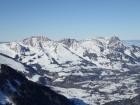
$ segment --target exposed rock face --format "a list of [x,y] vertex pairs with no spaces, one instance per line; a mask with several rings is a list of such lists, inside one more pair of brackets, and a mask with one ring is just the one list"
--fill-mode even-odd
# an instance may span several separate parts
[[67,38],[69,39],[65,39],[58,41],[69,47],[73,45],[73,44],[79,42],[75,39],[73,39]]
[[49,41],[51,40],[47,37],[43,36],[32,36],[32,37],[24,39],[22,42],[26,45],[29,45],[33,47],[38,46],[42,43],[45,42]]
[[32,82],[28,80],[20,73],[8,66],[2,64],[1,66],[0,79],[0,90],[4,95],[8,97],[8,98],[11,102],[11,104],[13,103],[15,105],[73,105],[73,103],[65,97],[61,95],[60,95],[53,91],[49,88],[45,86],[43,86],[39,84]]

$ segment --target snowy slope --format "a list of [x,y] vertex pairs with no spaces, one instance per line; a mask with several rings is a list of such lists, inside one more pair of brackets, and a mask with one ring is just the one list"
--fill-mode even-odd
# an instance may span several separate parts
[[[23,40],[14,42],[0,44],[0,53],[5,54],[15,59],[16,60],[9,59],[4,57],[0,55],[0,63],[5,63],[18,70],[23,72],[27,77],[29,79],[36,82],[52,87],[53,89],[66,96],[73,99],[74,98],[81,100],[86,103],[93,105],[103,104],[107,102],[133,97],[138,94],[137,90],[138,90],[140,86],[139,81],[140,71],[140,47],[135,45],[128,46],[121,41],[118,37],[104,38],[102,37],[83,40],[78,41],[74,39],[66,39],[55,41],[43,36],[35,36],[33,37],[27,38]],[[29,67],[33,68],[33,70],[26,70],[25,65]]]
[[7,96],[4,94],[2,94],[4,93],[0,91],[0,104],[4,105],[5,104],[9,102],[10,103],[11,103]]
[[[120,39],[116,37],[113,37],[109,38],[101,38],[91,39],[75,42],[69,46],[67,46],[68,44],[65,45],[68,47],[69,47],[70,50],[83,58],[88,60],[97,65],[98,68],[115,69],[123,69],[122,65],[123,67],[124,62],[130,64],[134,63],[139,64],[140,52],[140,47],[136,46],[125,46],[121,40],[118,40]],[[136,50],[138,51],[133,51]],[[129,52],[131,53],[128,53]]]
[[7,57],[2,54],[0,54],[0,64],[5,64],[21,72],[25,72],[25,73],[29,71],[26,71],[25,67],[23,67],[25,66],[20,63],[12,59]]
[[52,90],[48,87],[46,87],[37,83],[30,81],[27,79],[25,77],[21,72],[17,72],[18,70],[12,68],[6,65],[2,64],[0,70],[1,71],[0,74],[0,105],[74,105],[71,101],[64,96],[57,93]]

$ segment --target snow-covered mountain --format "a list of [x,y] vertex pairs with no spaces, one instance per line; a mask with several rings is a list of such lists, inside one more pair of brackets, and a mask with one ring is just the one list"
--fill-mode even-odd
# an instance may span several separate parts
[[[0,67],[1,67],[0,70],[0,105],[74,105],[74,103],[63,96],[58,94],[47,87],[33,82],[26,79],[24,75],[19,72],[19,71],[8,66],[3,64],[1,64]],[[8,58],[3,56],[3,58],[7,59]],[[10,62],[13,63],[15,63],[15,61]]]
[[123,43],[127,45],[133,45],[140,46],[140,40],[123,40]]
[[[29,68],[28,70],[22,70],[20,66],[20,71],[30,80],[48,86],[71,99],[76,99],[83,100],[83,102],[92,105],[98,105],[106,103],[112,101],[124,99],[136,96],[139,92],[140,87],[140,83],[139,79],[140,75],[140,47],[135,45],[128,46],[122,41],[117,37],[105,38],[101,37],[97,38],[83,40],[69,39],[64,39],[57,41],[55,41],[43,36],[35,36],[19,41],[12,42],[6,43],[0,43],[0,50],[1,56],[8,56],[12,59],[25,66]],[[17,65],[19,64],[15,64],[11,66]]]

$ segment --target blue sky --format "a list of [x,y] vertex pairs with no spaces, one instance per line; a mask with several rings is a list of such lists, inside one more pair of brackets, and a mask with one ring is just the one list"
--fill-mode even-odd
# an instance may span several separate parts
[[34,35],[45,35],[52,39],[58,39],[70,37],[71,38],[81,39],[94,37],[103,36],[107,37],[116,35],[117,36],[118,36],[122,39],[140,39],[140,0],[0,0],[0,41],[8,41],[17,40],[28,37]]

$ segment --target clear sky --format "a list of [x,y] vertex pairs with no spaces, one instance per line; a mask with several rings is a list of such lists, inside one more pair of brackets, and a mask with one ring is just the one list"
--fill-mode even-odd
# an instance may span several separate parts
[[107,37],[116,35],[117,36],[118,36],[122,39],[140,39],[140,0],[0,0],[0,41],[9,41],[16,40],[28,37],[34,35],[45,35],[52,39],[58,39],[70,37],[71,38],[81,39],[94,37],[103,36]]

